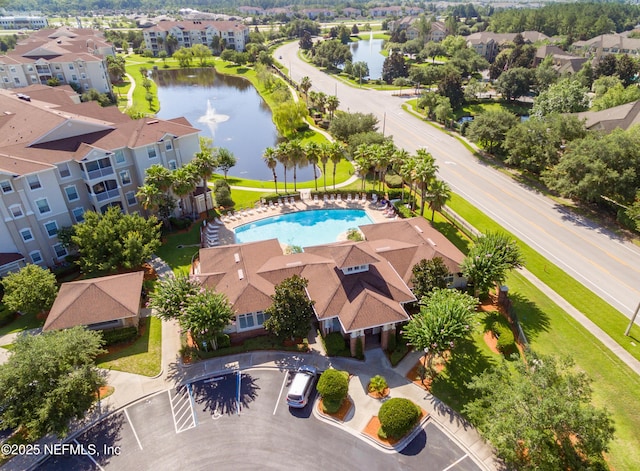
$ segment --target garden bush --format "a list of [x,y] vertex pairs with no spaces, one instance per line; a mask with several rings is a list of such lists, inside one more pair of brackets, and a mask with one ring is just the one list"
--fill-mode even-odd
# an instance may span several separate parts
[[370,381],[368,388],[369,392],[374,392],[379,394],[383,394],[388,385],[385,378],[380,375],[375,375]]
[[117,329],[101,332],[106,346],[129,341],[135,339],[138,333],[138,329],[135,327],[127,327],[123,328]]
[[363,345],[361,336],[356,339],[355,358],[362,360],[364,359]]
[[502,322],[497,321],[493,323],[492,328],[491,329],[497,338],[497,349],[504,355],[508,357],[512,354],[517,352],[517,348],[515,342],[513,333],[509,325],[504,325],[506,324]]
[[390,353],[396,350],[397,342],[397,335],[395,331],[389,333],[388,341],[387,350]]
[[192,224],[192,221],[188,218],[181,218],[171,217],[170,216],[169,221],[172,227],[177,230],[181,230],[189,228]]
[[402,178],[398,175],[394,175],[389,174],[385,175],[385,181],[386,185],[390,188],[401,188],[402,184]]
[[392,398],[385,402],[381,407],[379,411],[378,416],[383,434],[387,437],[397,439],[401,438],[409,432],[419,421],[421,414],[420,408],[410,400],[403,398]]
[[16,318],[16,313],[7,309],[4,305],[0,304],[0,327],[7,325],[14,321]]
[[325,347],[328,356],[344,356],[346,352],[348,354],[345,340],[340,332],[330,332],[324,339]]
[[328,369],[321,374],[318,382],[317,389],[322,397],[325,410],[330,413],[334,413],[337,412],[348,394],[348,375],[345,371],[341,371],[334,369]]

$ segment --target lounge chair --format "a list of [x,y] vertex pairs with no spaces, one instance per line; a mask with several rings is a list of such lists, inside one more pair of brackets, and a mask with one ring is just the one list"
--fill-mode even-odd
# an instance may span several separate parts
[[318,202],[319,204],[319,199],[317,193],[315,196],[314,194],[313,201],[313,202],[317,204]]
[[331,194],[329,200],[331,203],[335,202],[335,194]]
[[374,193],[372,195],[372,201],[375,205],[377,203],[378,199],[378,195]]
[[328,196],[329,195],[325,194],[323,196],[323,202],[326,203],[328,202]]
[[220,218],[216,217],[214,220],[215,223],[219,225],[224,225],[224,223]]
[[336,198],[337,202],[342,202],[342,196],[341,194],[337,194]]
[[271,199],[268,204],[270,209],[273,209],[275,207],[273,202]]
[[347,196],[346,202],[347,201],[348,203],[352,202],[352,195],[349,193]]

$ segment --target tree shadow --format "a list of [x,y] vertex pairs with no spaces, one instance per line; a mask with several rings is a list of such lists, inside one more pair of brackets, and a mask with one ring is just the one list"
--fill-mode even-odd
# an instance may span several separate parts
[[[430,392],[446,404],[450,406],[456,411],[460,412],[467,403],[475,399],[478,395],[467,387],[467,383],[471,381],[473,377],[481,373],[494,364],[493,359],[485,355],[471,339],[463,341],[453,350],[444,370],[434,378],[431,384]],[[450,413],[445,409],[441,409],[449,415]]]
[[[120,413],[110,415],[79,437],[79,442],[85,444],[95,444],[98,450],[102,451],[107,447],[114,447],[111,449],[116,449],[122,445],[121,440],[121,431],[125,421],[124,413]],[[102,466],[109,464],[112,454],[108,453],[101,453],[94,458]]]
[[[192,391],[195,403],[202,407],[202,411],[206,411],[212,415],[233,415],[237,413],[239,408],[241,409],[249,406],[256,398],[260,388],[256,383],[256,379],[249,374],[245,373],[240,373],[240,386],[238,391],[238,378],[237,374],[228,374],[224,376],[204,381],[197,382],[192,384]],[[180,386],[178,392],[182,388],[187,386]]]
[[402,449],[399,453],[403,455],[410,456],[415,456],[419,454],[426,446],[428,437],[426,432],[423,428],[404,449]]
[[510,293],[509,298],[512,303],[512,309],[516,314],[524,332],[529,342],[534,339],[540,333],[548,331],[550,327],[550,323],[549,316],[539,308],[537,304],[531,301],[519,293]]

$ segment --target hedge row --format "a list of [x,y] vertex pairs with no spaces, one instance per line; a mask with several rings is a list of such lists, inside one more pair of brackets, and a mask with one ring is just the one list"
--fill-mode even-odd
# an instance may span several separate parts
[[517,352],[517,348],[514,337],[513,333],[509,325],[506,325],[502,322],[497,321],[493,323],[493,324],[491,329],[497,338],[497,348],[503,355],[508,356],[512,354]]
[[107,331],[103,331],[102,334],[106,346],[126,342],[133,340],[137,337],[138,331],[137,327],[126,327]]

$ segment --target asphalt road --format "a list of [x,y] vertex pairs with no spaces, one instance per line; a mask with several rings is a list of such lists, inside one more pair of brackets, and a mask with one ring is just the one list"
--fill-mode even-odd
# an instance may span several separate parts
[[311,403],[301,410],[288,408],[285,397],[290,374],[275,370],[250,370],[242,372],[239,383],[237,373],[199,381],[186,388],[162,392],[124,409],[71,442],[75,449],[68,449],[40,465],[40,470],[167,470],[190,469],[266,470],[299,469],[324,471],[347,469],[385,470],[395,469],[429,471],[478,471],[478,466],[433,423],[428,423],[421,433],[400,453],[385,453],[359,438],[319,420],[312,415]]
[[640,301],[640,248],[584,218],[570,214],[553,201],[511,179],[479,161],[459,142],[402,110],[401,105],[404,100],[388,93],[354,88],[344,84],[304,62],[297,55],[298,46],[296,42],[279,47],[275,52],[275,57],[282,56],[281,63],[290,69],[290,76],[297,82],[305,75],[310,77],[313,90],[333,95],[337,94],[340,101],[340,109],[374,114],[379,120],[379,130],[393,136],[397,146],[412,152],[423,146],[435,157],[439,167],[439,176],[450,184],[453,190],[615,307],[629,318]]

